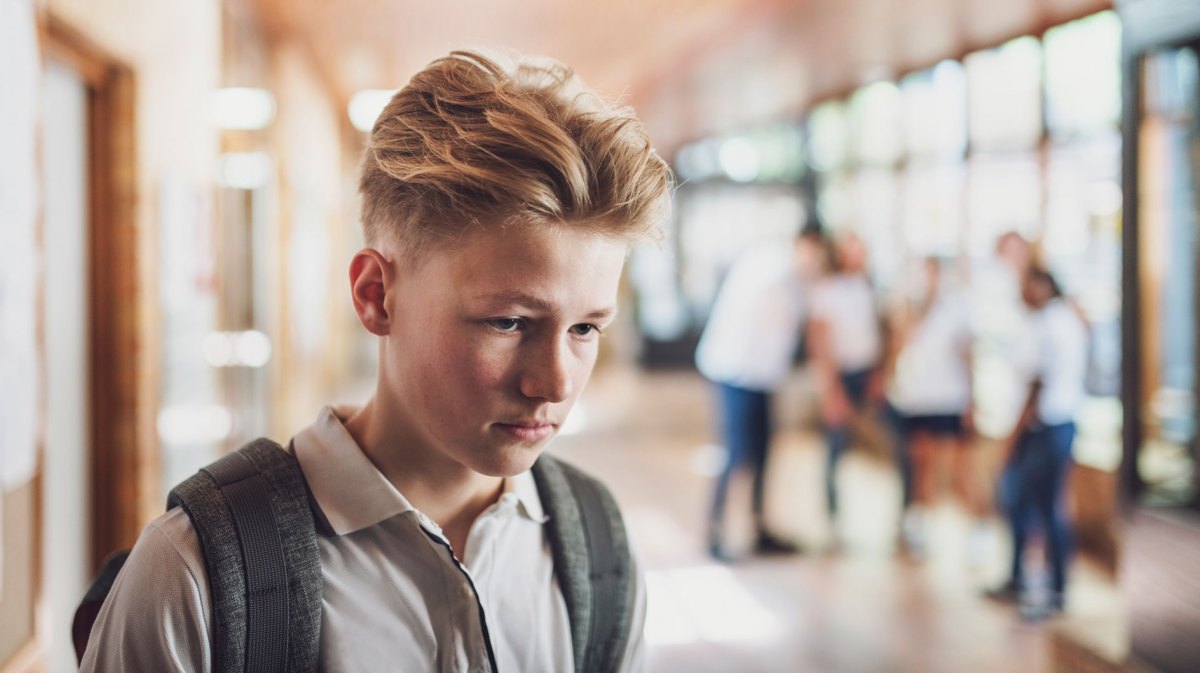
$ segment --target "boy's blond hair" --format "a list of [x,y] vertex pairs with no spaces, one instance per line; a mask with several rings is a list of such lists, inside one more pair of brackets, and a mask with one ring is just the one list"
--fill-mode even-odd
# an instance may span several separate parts
[[518,58],[503,64],[495,57],[472,51],[456,51],[431,63],[394,96],[375,123],[365,154],[360,182],[364,233],[368,244],[397,243],[403,255],[414,257],[428,246],[457,238],[472,227],[558,223],[633,242],[657,238],[673,181],[668,166],[653,150],[643,127],[631,110],[608,103],[586,89],[569,68],[553,60]]

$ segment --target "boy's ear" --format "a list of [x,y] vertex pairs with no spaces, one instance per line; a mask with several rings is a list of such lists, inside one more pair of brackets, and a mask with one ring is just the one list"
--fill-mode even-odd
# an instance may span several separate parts
[[390,316],[387,308],[386,297],[388,281],[392,270],[389,262],[382,254],[372,248],[365,248],[357,253],[352,260],[349,271],[352,298],[355,310],[363,326],[370,332],[378,336],[387,336],[390,332]]

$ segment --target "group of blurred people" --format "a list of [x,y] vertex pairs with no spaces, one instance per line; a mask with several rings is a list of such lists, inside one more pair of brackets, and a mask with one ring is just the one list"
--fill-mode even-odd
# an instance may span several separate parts
[[[868,250],[853,232],[830,238],[817,229],[804,229],[790,246],[766,246],[749,250],[736,259],[720,287],[696,352],[697,369],[716,386],[726,459],[716,480],[709,517],[708,552],[718,560],[732,560],[725,528],[727,496],[731,477],[745,467],[753,474],[752,503],[755,553],[795,553],[799,547],[770,529],[764,511],[768,461],[773,434],[772,397],[789,377],[801,351],[815,376],[820,425],[827,452],[824,474],[825,500],[836,547],[840,546],[838,466],[851,445],[855,418],[871,417],[888,430],[902,485],[900,544],[912,557],[923,558],[926,546],[926,516],[937,497],[937,465],[941,456],[951,460],[952,487],[974,523],[968,543],[974,560],[986,552],[991,505],[977,484],[972,448],[975,444],[973,350],[976,334],[973,317],[983,310],[1011,311],[1015,338],[1010,365],[1027,382],[1018,419],[1003,442],[1004,466],[998,479],[995,505],[1013,531],[1011,577],[989,595],[1020,605],[1023,617],[1038,618],[1062,611],[1072,537],[1063,502],[1075,430],[1074,419],[1083,401],[1087,359],[1087,327],[1079,309],[1064,296],[1054,276],[1035,261],[1031,244],[1016,233],[1003,234],[995,245],[1004,292],[987,300],[1006,306],[982,306],[966,284],[953,282],[948,262],[934,257],[922,260],[902,299],[883,306],[868,274]],[[1023,562],[1028,540],[1039,529],[1044,537],[1050,576],[1049,589],[1034,592]]]

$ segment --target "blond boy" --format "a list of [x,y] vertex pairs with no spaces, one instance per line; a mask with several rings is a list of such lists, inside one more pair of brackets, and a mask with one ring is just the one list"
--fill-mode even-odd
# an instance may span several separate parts
[[[579,671],[569,614],[546,540],[547,513],[531,469],[560,427],[591,374],[602,334],[615,317],[618,282],[629,246],[655,237],[672,179],[633,114],[588,94],[566,66],[546,60],[501,59],[475,52],[455,52],[430,64],[398,92],[376,122],[364,159],[360,185],[366,248],[355,255],[349,269],[351,297],[361,324],[379,340],[379,366],[376,392],[362,408],[327,408],[290,443],[309,490],[319,531],[321,594],[318,668],[327,671]],[[147,526],[104,604],[84,658],[84,670],[208,671],[213,669],[212,601],[202,549],[189,516],[176,507]],[[641,670],[645,591],[635,573],[629,632],[615,670]]]

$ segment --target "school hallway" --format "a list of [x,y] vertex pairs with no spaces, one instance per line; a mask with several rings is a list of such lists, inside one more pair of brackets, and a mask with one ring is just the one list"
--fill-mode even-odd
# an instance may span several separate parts
[[[482,350],[503,332],[569,318],[571,393],[583,392],[547,449],[600,478],[618,498],[648,586],[649,672],[1196,673],[1200,670],[1200,26],[1200,0],[724,0],[575,3],[228,0],[0,0],[0,413],[0,673],[69,673],[79,668],[74,612],[110,553],[131,548],[183,480],[260,437],[286,444],[328,405],[363,406],[384,380],[382,413],[400,424],[444,422],[445,434],[552,433],[574,398],[535,386],[559,379],[548,339],[511,340],[506,367]],[[922,560],[901,551],[902,491],[891,447],[877,424],[859,425],[837,472],[842,513],[835,536],[827,520],[822,415],[838,426],[855,398],[887,397],[911,432],[910,457],[921,463],[934,435],[970,433],[978,502],[991,504],[1012,439],[1006,510],[1068,515],[1075,542],[1064,616],[1034,624],[984,594],[1007,580],[1012,545],[1008,525],[995,514],[981,532],[948,487],[955,472],[942,463]],[[417,89],[453,49],[481,50],[506,86],[565,95],[524,126],[484,104],[481,128],[516,138],[468,161],[468,133],[424,134],[410,158],[455,160],[448,173],[384,169],[396,193],[360,189],[409,107],[388,104]],[[735,451],[760,456],[762,391],[777,389],[765,508],[771,531],[803,548],[797,555],[756,555],[750,470],[734,477],[725,509],[730,561],[711,556],[707,529],[714,485],[727,455],[717,431],[717,392],[709,381],[723,382]],[[364,317],[349,272],[370,257],[417,272],[435,258],[463,266],[462,281],[402,285],[430,298],[404,307],[386,334]],[[630,113],[635,153],[576,137],[574,123],[550,120],[556,148],[538,149],[547,112]],[[477,284],[504,299],[534,294],[544,311],[505,305],[464,320],[427,320],[413,310],[447,311]],[[566,642],[511,618],[493,635],[466,609],[456,631],[536,647]],[[1036,533],[1025,558],[1033,596],[1054,607],[1053,574]],[[630,244],[598,274],[565,242]],[[496,192],[472,188],[438,208],[404,205],[477,180],[478,170],[495,177]],[[408,648],[386,631],[371,642],[409,653],[445,653],[449,637]],[[431,95],[440,125],[460,110],[445,90]],[[568,68],[545,81],[525,74],[543,56]],[[654,245],[601,234],[638,224]],[[519,258],[545,248],[563,253],[560,265]],[[422,484],[436,473],[418,467],[391,482]],[[543,206],[542,192],[593,211]],[[530,246],[521,237],[551,230],[567,233]],[[440,444],[396,441],[396,455]],[[505,673],[571,668],[497,665]],[[606,167],[617,158],[655,170]],[[421,510],[437,512],[444,487]],[[436,599],[428,612],[464,604]]]
[[[1120,642],[1122,614],[1118,589],[1109,575],[1085,560],[1074,564],[1067,616],[1039,624],[1022,624],[1012,607],[990,602],[981,592],[1003,580],[1009,552],[1005,529],[997,519],[990,563],[971,569],[967,557],[968,524],[959,507],[946,496],[928,519],[929,549],[925,562],[912,561],[895,551],[900,486],[892,465],[861,450],[852,451],[843,461],[839,473],[844,522],[844,547],[833,552],[824,513],[822,476],[824,451],[818,434],[785,427],[772,446],[766,515],[776,531],[801,543],[804,552],[795,556],[754,557],[747,551],[750,544],[749,479],[733,482],[728,507],[736,561],[718,564],[706,555],[706,518],[713,472],[722,456],[713,444],[711,391],[696,374],[604,371],[589,386],[582,403],[586,419],[575,434],[558,438],[550,450],[588,469],[612,486],[621,504],[647,578],[650,603],[646,635],[654,673],[724,671],[869,673],[878,671],[1013,673],[1049,670],[1055,629],[1098,641]],[[784,405],[798,401],[785,396]]]

